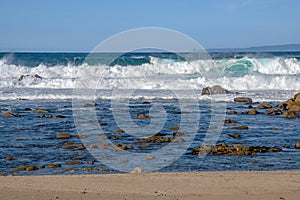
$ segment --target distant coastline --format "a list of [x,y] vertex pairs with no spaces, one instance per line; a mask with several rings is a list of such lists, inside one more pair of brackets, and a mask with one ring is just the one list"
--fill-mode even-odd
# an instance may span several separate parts
[[208,48],[207,51],[210,52],[295,52],[300,51],[300,44],[285,44],[281,45],[269,45],[252,47],[244,48]]

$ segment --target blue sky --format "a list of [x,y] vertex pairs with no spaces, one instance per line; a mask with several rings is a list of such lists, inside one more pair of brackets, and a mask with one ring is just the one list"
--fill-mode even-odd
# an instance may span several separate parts
[[102,41],[114,34],[133,28],[153,26],[173,29],[181,32],[193,38],[206,48],[244,47],[293,43],[300,43],[300,1],[296,0],[183,0],[102,0],[31,0],[0,0],[0,51],[89,51]]

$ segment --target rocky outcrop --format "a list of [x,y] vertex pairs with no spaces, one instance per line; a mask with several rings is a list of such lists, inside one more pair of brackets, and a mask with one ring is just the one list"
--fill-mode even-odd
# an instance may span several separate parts
[[282,103],[278,105],[281,108],[279,109],[291,111],[300,112],[300,93],[298,93],[293,96],[295,97],[287,100],[288,101],[282,102]]
[[240,126],[236,126],[231,128],[231,129],[238,130],[244,130],[248,129],[248,126],[242,126],[244,125]]
[[206,87],[202,89],[202,95],[208,95],[223,94],[227,94],[231,93],[231,92],[223,88],[219,85],[217,85],[210,87]]
[[177,142],[181,142],[185,141],[181,138],[176,138],[166,137],[162,137],[158,135],[155,135],[151,136],[147,138],[145,138],[138,140],[138,142],[143,143],[162,143]]
[[283,114],[283,118],[287,118],[292,119],[298,118],[298,114],[296,112],[292,111],[288,111]]

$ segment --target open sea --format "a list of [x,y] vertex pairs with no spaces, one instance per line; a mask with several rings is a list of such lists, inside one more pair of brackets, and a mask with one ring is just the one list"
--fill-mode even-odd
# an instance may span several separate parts
[[[128,53],[117,58],[112,54],[98,54],[87,60],[88,53],[0,53],[0,174],[33,175],[112,173],[128,172],[138,165],[146,171],[176,172],[181,171],[251,170],[291,170],[300,169],[300,149],[295,149],[294,144],[300,141],[299,117],[295,119],[285,119],[280,115],[269,116],[265,114],[266,109],[257,109],[258,115],[249,115],[245,113],[262,103],[267,103],[275,107],[280,103],[292,97],[300,91],[300,52],[244,53],[219,52],[210,54],[212,61],[202,60],[187,61],[176,55],[169,53]],[[217,144],[223,142],[232,145],[279,147],[283,151],[261,153],[251,156],[213,155],[199,156],[191,154],[192,150],[206,143]],[[202,87],[220,85],[233,93],[223,95],[201,95]],[[180,138],[180,142],[148,143],[140,141],[156,134],[163,138]],[[234,102],[233,99],[240,96],[252,98],[252,104]],[[36,170],[14,170],[24,165],[36,166]],[[238,125],[244,125],[250,128],[245,130],[235,130],[230,128]],[[71,138],[57,139],[58,133],[69,133]],[[221,123],[225,119],[232,119],[238,122],[234,125]],[[8,112],[19,116],[6,118],[1,115]],[[230,111],[243,112],[243,114],[226,114]],[[229,134],[238,134],[240,138],[231,138]],[[53,163],[60,165],[54,168],[48,166]],[[117,145],[125,146],[123,150],[116,148]],[[141,113],[145,117],[138,117]]]

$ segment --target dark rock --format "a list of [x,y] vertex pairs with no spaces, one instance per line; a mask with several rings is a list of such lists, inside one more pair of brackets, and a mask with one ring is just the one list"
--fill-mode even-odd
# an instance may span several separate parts
[[100,125],[98,126],[107,126],[108,124],[103,122],[98,124]]
[[261,104],[256,107],[258,109],[268,109],[272,108],[272,105],[265,103],[263,104]]
[[54,119],[59,118],[65,118],[65,116],[60,115],[57,115],[50,117]]
[[290,149],[290,146],[288,145],[283,145],[282,148],[285,148]]
[[277,108],[273,108],[268,110],[265,112],[265,114],[270,115],[279,115],[283,112],[279,109]]
[[298,118],[298,114],[296,112],[292,111],[288,111],[284,113],[283,116],[285,118],[293,119]]
[[274,165],[275,164],[271,164],[267,163],[262,166],[267,167],[273,167]]
[[27,77],[31,76],[29,75],[21,75],[18,80],[19,81],[21,81]]
[[14,114],[9,112],[6,112],[2,114],[2,117],[7,118],[12,118],[19,117],[19,115],[18,114]]
[[227,94],[231,93],[231,92],[223,88],[219,85],[216,85],[212,87],[207,87],[202,89],[202,95],[207,95],[222,94]]
[[231,128],[232,129],[239,130],[243,130],[248,129],[248,126],[236,126]]
[[251,98],[243,97],[238,97],[233,99],[235,100],[233,101],[237,102],[241,102],[252,103],[253,102]]
[[35,73],[34,78],[38,79],[42,79],[42,77],[37,74],[36,75]]
[[239,111],[239,112],[236,113],[240,115],[244,114],[243,111]]
[[257,110],[254,109],[249,111],[246,113],[249,115],[255,115],[259,113]]
[[228,120],[224,120],[223,123],[226,124],[235,124],[238,122],[236,120],[230,119],[226,119]]

